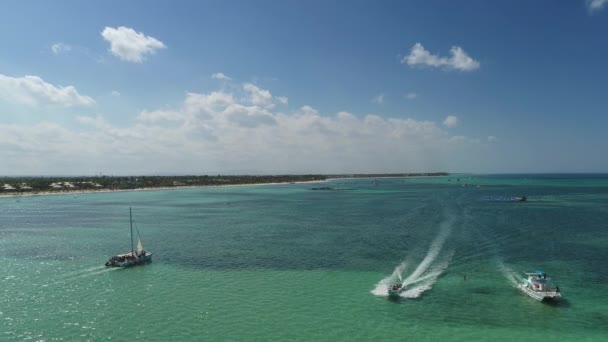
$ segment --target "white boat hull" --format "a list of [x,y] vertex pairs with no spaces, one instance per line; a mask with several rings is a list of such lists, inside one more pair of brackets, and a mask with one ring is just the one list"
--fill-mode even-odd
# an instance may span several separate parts
[[519,284],[520,291],[521,290],[530,297],[538,301],[546,301],[555,300],[559,298],[561,298],[561,294],[559,292],[553,291],[535,291],[526,286],[526,284]]

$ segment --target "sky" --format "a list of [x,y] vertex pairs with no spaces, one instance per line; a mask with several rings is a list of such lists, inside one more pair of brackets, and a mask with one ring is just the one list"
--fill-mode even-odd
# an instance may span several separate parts
[[52,1],[4,0],[0,19],[0,175],[264,174],[446,172],[497,173],[608,172],[608,67],[608,0],[410,1],[271,1]]

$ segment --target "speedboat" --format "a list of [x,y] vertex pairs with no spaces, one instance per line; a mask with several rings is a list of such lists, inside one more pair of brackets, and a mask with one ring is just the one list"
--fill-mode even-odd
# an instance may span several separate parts
[[389,297],[397,297],[403,288],[402,284],[392,284],[388,286],[388,293]]
[[514,201],[519,202],[526,202],[527,200],[526,196],[518,196],[520,197],[516,197],[515,196]]
[[551,301],[562,297],[558,286],[553,283],[551,279],[547,277],[546,273],[540,270],[536,270],[533,272],[526,272],[526,278],[521,279],[524,280],[518,286],[525,294],[538,301]]

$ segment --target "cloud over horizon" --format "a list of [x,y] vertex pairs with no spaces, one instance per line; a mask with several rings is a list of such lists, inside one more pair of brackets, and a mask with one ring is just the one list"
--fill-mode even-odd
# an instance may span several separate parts
[[310,173],[385,172],[445,170],[452,155],[465,150],[472,140],[461,136],[452,136],[435,122],[368,114],[360,116],[344,111],[331,115],[323,115],[312,106],[304,106],[288,112],[275,110],[272,93],[268,90],[248,82],[230,92],[224,90],[201,93],[188,92],[177,108],[146,110],[139,112],[135,124],[124,126],[109,122],[102,115],[80,116],[75,119],[80,126],[68,128],[56,123],[46,121],[27,127],[16,124],[0,124],[0,157],[6,161],[5,167],[13,167],[25,173],[36,173],[37,167],[43,164],[46,173],[60,172],[59,160],[77,161],[78,167],[70,171],[77,174],[128,170],[132,173],[156,174],[169,172],[198,173],[220,172],[233,173]]
[[27,75],[23,77],[12,77],[0,74],[0,100],[31,106],[48,105],[57,105],[65,107],[80,106],[90,106],[96,103],[91,97],[79,94],[74,86],[57,86],[46,82],[41,78],[37,76]]

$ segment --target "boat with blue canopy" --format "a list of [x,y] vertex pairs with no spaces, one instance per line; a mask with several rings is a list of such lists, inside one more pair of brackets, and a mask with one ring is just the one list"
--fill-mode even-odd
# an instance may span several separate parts
[[523,278],[521,283],[518,286],[523,292],[532,298],[539,301],[551,301],[562,297],[559,287],[551,280],[543,270],[536,270],[533,272],[525,272],[526,278]]

